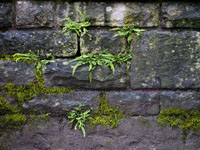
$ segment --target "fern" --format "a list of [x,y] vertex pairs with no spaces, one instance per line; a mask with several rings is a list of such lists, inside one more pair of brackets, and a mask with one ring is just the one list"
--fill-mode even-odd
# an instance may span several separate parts
[[81,12],[80,10],[76,11],[79,13],[81,20],[81,22],[80,23],[73,21],[69,18],[66,18],[61,21],[67,21],[67,25],[66,23],[63,28],[63,32],[66,32],[66,35],[69,35],[69,33],[74,32],[79,36],[77,37],[79,37],[83,36],[87,34],[91,40],[91,35],[90,35],[88,30],[87,27],[91,25],[91,23],[85,20],[85,18]]
[[74,110],[70,111],[68,117],[70,120],[69,124],[70,123],[73,123],[74,125],[74,130],[77,130],[77,128],[81,129],[83,134],[83,138],[84,137],[86,136],[85,127],[86,121],[87,121],[92,118],[90,116],[90,112],[91,110],[90,109],[85,111],[84,113],[81,107],[86,106],[84,105],[79,105],[79,106],[74,108]]
[[107,52],[105,49],[104,53],[96,54],[98,55],[90,54],[85,54],[74,59],[69,62],[69,63],[77,61],[77,64],[74,66],[72,66],[73,71],[72,72],[73,77],[77,68],[83,65],[89,65],[89,67],[88,71],[90,72],[89,77],[91,83],[92,81],[92,74],[96,67],[99,66],[105,66],[109,67],[112,71],[114,74],[115,70],[115,66],[116,64],[121,65],[124,61],[127,65],[127,68],[131,67],[130,66],[130,61],[132,57],[130,53],[120,53],[116,55],[111,54]]
[[132,25],[128,26],[124,26],[121,28],[119,27],[111,29],[111,31],[117,31],[116,35],[115,33],[113,37],[122,36],[126,37],[126,39],[128,42],[129,44],[131,42],[132,38],[132,33],[136,34],[138,37],[141,33],[141,32],[145,31],[145,30],[137,28],[136,29],[133,23]]

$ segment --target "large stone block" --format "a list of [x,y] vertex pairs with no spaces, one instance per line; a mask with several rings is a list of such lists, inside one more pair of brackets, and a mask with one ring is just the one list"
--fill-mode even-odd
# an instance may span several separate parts
[[53,27],[54,25],[54,20],[53,2],[43,2],[35,1],[17,1],[16,4],[16,22],[17,28],[21,28],[44,27]]
[[80,42],[80,48],[81,54],[93,53],[94,54],[100,53],[104,51],[105,49],[109,49],[109,52],[113,54],[117,54],[117,53],[126,51],[126,40],[125,38],[117,37],[113,37],[115,32],[106,30],[107,29],[95,29],[97,30],[92,30],[88,33],[90,33],[92,37],[92,40],[90,40],[88,35],[81,37]]
[[68,36],[66,36],[60,31],[36,30],[38,31],[17,31],[1,32],[0,35],[0,44],[1,48],[0,53],[1,55],[6,54],[22,53],[26,53],[30,50],[37,52],[38,49],[43,54],[51,53],[55,56],[62,57],[75,56],[77,52],[78,48],[77,43],[77,38],[76,34],[71,34]]
[[184,27],[200,28],[200,3],[192,3],[174,2],[168,2],[162,4],[162,27],[167,28]]
[[121,67],[117,66],[116,65],[115,70],[114,74],[108,67],[100,67],[98,66],[93,73],[93,78],[91,84],[89,81],[89,71],[88,73],[89,66],[86,65],[84,66],[79,67],[76,71],[74,76],[72,76],[72,68],[70,68],[76,64],[76,62],[72,63],[69,65],[66,64],[70,61],[66,60],[55,60],[55,62],[47,64],[46,69],[44,69],[44,73],[45,83],[48,86],[64,86],[77,89],[81,88],[88,89],[122,89],[126,88],[126,85],[128,81],[127,73],[125,64],[121,65]]
[[17,63],[13,61],[0,61],[0,87],[1,87],[10,82],[11,82],[17,85],[25,85],[32,81],[34,78],[35,80],[34,69],[34,65],[32,65],[25,63]]
[[8,27],[12,26],[12,21],[13,23],[12,18],[12,12],[13,14],[12,9],[12,4],[10,3],[0,3],[0,28],[4,27]]
[[111,26],[118,26],[129,25],[133,23],[137,26],[142,27],[150,27],[157,26],[158,24],[159,5],[156,3],[146,3],[128,2],[127,3],[121,2],[117,2],[115,3],[110,3],[107,5],[106,6],[106,24],[110,25]]
[[157,92],[136,91],[128,91],[124,92],[120,91],[112,91],[110,92],[106,92],[107,98],[108,101],[113,105],[117,105],[124,114],[129,115],[141,115],[148,116],[155,115],[159,114],[159,107],[160,103],[159,98],[159,93]]
[[[131,117],[126,119],[121,120],[118,128],[111,129],[107,127],[103,127],[99,126],[96,128],[86,126],[86,138],[84,138],[80,130],[74,131],[71,124],[64,118],[51,118],[48,122],[42,121],[33,121],[33,123],[25,126],[21,132],[13,132],[12,136],[8,136],[1,140],[3,142],[5,150],[9,149],[22,150],[42,150],[46,149],[53,150],[59,149],[66,150],[156,150],[180,150],[184,149],[184,144],[181,138],[181,130],[177,129],[173,129],[159,126],[156,121],[156,117],[145,117],[141,118],[137,117]],[[146,121],[146,124],[141,123]],[[196,149],[189,149],[192,150],[198,150]]]
[[175,89],[200,88],[200,44],[199,37],[200,33],[195,31],[175,32],[165,32],[151,31],[149,32],[145,32],[142,36],[138,37],[134,37],[132,44],[133,56],[132,62],[131,83],[131,87],[135,89],[140,88],[160,88]]

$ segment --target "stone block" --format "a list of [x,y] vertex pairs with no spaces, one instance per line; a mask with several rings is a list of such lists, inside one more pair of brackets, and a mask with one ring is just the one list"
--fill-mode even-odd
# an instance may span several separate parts
[[147,3],[129,2],[126,3],[122,2],[116,2],[114,3],[110,3],[107,5],[106,6],[106,20],[105,22],[110,26],[120,26],[129,25],[134,23],[136,26],[141,27],[151,27],[158,26],[158,22],[159,6],[157,3]]
[[54,25],[54,20],[53,2],[28,1],[17,1],[16,4],[16,22],[17,28],[28,28],[45,27],[53,27]]
[[80,48],[81,54],[93,53],[94,54],[100,53],[104,51],[105,49],[109,49],[109,53],[116,54],[120,52],[122,52],[126,51],[126,39],[121,37],[113,37],[115,32],[106,30],[107,29],[96,29],[94,30],[90,30],[89,34],[90,33],[92,37],[92,40],[90,40],[88,35],[81,37],[80,42]]
[[134,39],[132,43],[133,57],[132,62],[131,83],[131,87],[135,89],[139,88],[157,88],[178,89],[199,88],[200,86],[200,51],[199,52],[200,46],[199,37],[200,33],[195,31],[173,32],[168,32],[150,31],[148,32],[144,32],[142,36],[138,37],[133,37]]
[[73,33],[68,36],[66,36],[60,31],[36,30],[38,31],[15,31],[1,32],[0,35],[0,44],[1,48],[0,53],[2,55],[7,54],[22,53],[26,53],[30,50],[36,52],[37,52],[38,49],[43,54],[51,53],[55,56],[62,57],[66,57],[75,56],[78,50],[77,38],[76,34],[73,34]]
[[121,65],[121,67],[117,66],[116,65],[115,70],[114,74],[108,67],[102,67],[98,66],[93,73],[93,78],[91,84],[89,81],[89,70],[88,72],[89,66],[87,66],[87,65],[79,67],[76,71],[74,76],[72,76],[72,68],[70,68],[76,64],[76,62],[72,63],[68,65],[67,63],[70,61],[66,60],[61,60],[57,59],[59,60],[55,60],[55,62],[47,64],[46,69],[44,69],[44,74],[45,82],[46,86],[63,86],[71,88],[80,89],[84,88],[85,89],[125,89],[128,81],[127,73],[125,64]]
[[158,92],[154,92],[136,91],[128,91],[124,92],[120,91],[113,91],[109,92],[106,92],[107,99],[109,103],[115,106],[118,106],[121,111],[125,114],[130,116],[131,115],[135,116],[136,115],[150,116],[159,114],[159,107],[160,103],[159,98],[159,94]]
[[200,3],[192,3],[174,2],[168,2],[162,4],[162,27],[167,28],[177,28],[175,27],[181,28],[185,27],[196,28],[200,28]]
[[0,61],[0,87],[4,86],[6,84],[11,82],[17,85],[25,85],[29,83],[30,82],[35,79],[34,70],[34,65],[29,64],[25,63],[17,63],[13,61]]
[[13,13],[12,8],[12,3],[0,3],[0,28],[8,27],[12,26],[13,21],[12,18],[13,20],[12,16],[13,18],[12,13]]

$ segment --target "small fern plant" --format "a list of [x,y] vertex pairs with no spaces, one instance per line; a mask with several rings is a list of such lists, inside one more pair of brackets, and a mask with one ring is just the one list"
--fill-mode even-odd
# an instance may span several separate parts
[[65,34],[66,31],[66,35],[68,35],[72,32],[75,32],[78,36],[79,37],[83,36],[87,34],[89,37],[91,41],[91,35],[89,34],[89,30],[86,28],[92,24],[88,21],[86,21],[84,16],[79,9],[78,11],[77,9],[78,14],[79,14],[81,19],[80,23],[78,22],[73,21],[69,18],[66,18],[61,21],[67,21],[67,24],[64,25],[63,29],[62,29]]
[[90,54],[92,53],[82,55],[70,61],[69,63],[76,61],[77,61],[76,65],[74,66],[72,66],[73,71],[72,72],[73,77],[77,68],[83,65],[89,65],[89,70],[88,68],[89,73],[89,77],[91,83],[92,81],[92,76],[93,72],[97,66],[106,66],[110,68],[114,74],[115,70],[115,66],[116,64],[121,65],[124,61],[127,65],[127,69],[129,69],[131,63],[130,63],[132,56],[130,53],[121,53],[114,55],[110,53],[106,52],[109,51],[106,49],[103,53],[97,54]]
[[113,37],[122,36],[124,36],[126,39],[128,43],[130,43],[132,39],[132,33],[136,34],[138,37],[141,33],[142,32],[146,30],[143,29],[135,28],[135,26],[136,25],[132,24],[128,26],[123,26],[122,28],[120,27],[114,28],[109,31],[117,31],[116,35],[115,33]]
[[77,130],[77,128],[81,129],[83,134],[83,137],[86,137],[85,126],[86,122],[90,120],[91,118],[90,113],[91,109],[84,111],[82,109],[83,106],[86,106],[81,104],[80,105],[74,108],[74,110],[70,111],[68,117],[70,120],[69,124],[70,123],[72,123],[74,127],[74,130]]

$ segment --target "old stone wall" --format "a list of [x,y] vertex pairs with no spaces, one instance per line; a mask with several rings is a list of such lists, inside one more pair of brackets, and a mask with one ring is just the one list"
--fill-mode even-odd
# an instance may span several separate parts
[[[8,134],[1,136],[0,149],[5,150],[105,150],[200,150],[200,131],[190,131],[184,140],[181,129],[177,128],[170,128],[166,126],[160,126],[157,122],[157,117],[161,110],[174,106],[189,109],[200,110],[200,2],[166,1],[148,1],[144,2],[134,1],[92,1],[88,2],[80,1],[64,1],[16,0],[12,1],[0,2],[0,56],[11,55],[17,53],[27,53],[30,49],[34,52],[40,51],[43,55],[51,53],[55,56],[55,61],[47,64],[43,69],[45,86],[50,87],[57,86],[71,88],[75,90],[73,93],[66,93],[59,96],[51,95],[36,96],[32,100],[24,102],[23,107],[27,109],[36,109],[41,113],[46,113],[50,114],[51,118],[48,122],[37,122],[33,125],[25,125],[21,131],[17,131],[8,136]],[[68,123],[66,113],[74,107],[80,104],[95,108],[97,107],[100,93],[105,93],[110,104],[118,106],[121,112],[125,115],[125,119],[120,120],[119,127],[112,129],[105,127],[98,126],[94,128],[86,126],[87,137],[83,139],[81,131],[74,131]],[[74,76],[72,76],[72,67],[75,63],[66,65],[71,59],[84,54],[91,53],[96,54],[107,48],[114,54],[124,51],[129,46],[132,53],[131,69],[127,70],[125,65],[116,66],[114,74],[108,67],[97,67],[93,74],[93,79],[90,84],[89,77],[88,66],[83,66],[77,69]],[[10,61],[0,61],[0,88],[10,82],[14,83],[19,86],[27,84],[35,79],[33,64]],[[89,28],[92,38],[91,42],[86,35],[79,38],[74,32],[67,36],[62,33],[62,28],[64,24],[61,20],[66,17],[68,17],[77,22],[81,20],[76,10],[80,10],[91,24]],[[113,37],[115,31],[108,31],[114,27],[121,27],[132,24],[133,22],[137,28],[145,29],[141,36],[132,36],[133,40],[130,44],[122,37]],[[12,98],[7,96],[9,103],[14,103]]]

